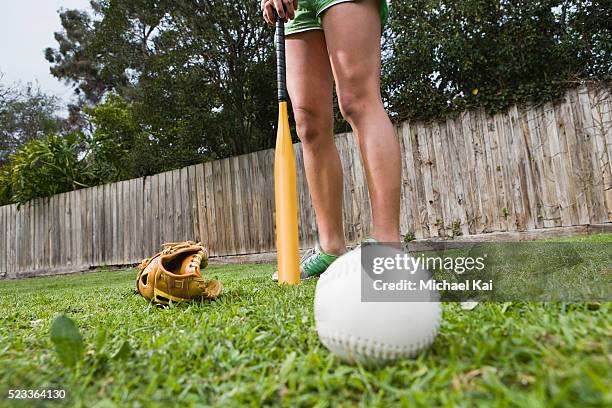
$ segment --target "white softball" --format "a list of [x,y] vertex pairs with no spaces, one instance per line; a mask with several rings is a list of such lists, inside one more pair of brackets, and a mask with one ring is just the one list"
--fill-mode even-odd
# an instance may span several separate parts
[[361,276],[362,272],[361,249],[359,248],[346,254],[333,263],[317,282],[314,303],[314,314],[317,332],[322,343],[334,354],[351,363],[357,361],[367,364],[388,364],[400,359],[413,357],[430,346],[437,335],[441,320],[441,305],[437,302],[361,302]]

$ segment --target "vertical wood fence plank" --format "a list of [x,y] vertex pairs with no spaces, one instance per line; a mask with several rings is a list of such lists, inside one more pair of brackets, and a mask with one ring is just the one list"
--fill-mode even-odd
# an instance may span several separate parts
[[130,208],[134,206],[129,199],[129,184],[126,180],[118,183],[117,198],[117,216],[118,238],[118,254],[117,265],[128,263],[129,243],[129,234],[128,232],[129,228]]
[[172,236],[171,240],[174,242],[181,241],[185,241],[185,233],[183,227],[183,217],[181,203],[183,199],[181,193],[181,170],[175,170],[171,172],[172,178],[172,192],[171,197],[173,200],[173,219],[174,227],[172,232]]
[[214,186],[213,194],[215,202],[215,220],[218,224],[217,232],[218,248],[218,255],[228,255],[229,253],[227,241],[227,227],[225,217],[225,204],[222,193],[224,188],[222,174],[222,165],[221,161],[216,161],[212,163]]
[[[37,255],[36,260],[36,269],[40,271],[46,270],[45,235],[44,237],[45,229],[45,204],[46,198],[41,198],[37,200],[37,210],[36,223],[37,223],[36,230],[36,251]],[[1,257],[1,251],[0,254]]]
[[95,265],[102,265],[104,261],[104,248],[105,244],[104,237],[105,224],[104,199],[105,201],[104,192],[104,185],[95,187],[94,198],[96,202],[95,207],[95,232],[94,230],[95,237],[93,249],[94,254]]
[[[260,186],[263,177],[261,173],[259,159],[261,152],[256,152],[249,156],[250,160],[251,174],[250,182],[252,183],[250,187],[252,192],[251,197],[253,224],[253,229],[252,227],[254,241],[253,250],[259,253],[263,251],[263,231],[262,226],[263,209],[262,198]],[[308,228],[306,226],[302,225],[302,229]],[[207,200],[207,206],[211,205]]]
[[54,215],[53,212],[53,197],[45,198],[45,248],[46,268],[50,270],[54,268],[53,259],[53,235],[52,235]]
[[229,160],[231,170],[232,182],[233,187],[232,192],[234,206],[233,217],[235,250],[237,254],[243,254],[247,253],[247,248],[249,229],[249,224],[247,218],[249,218],[245,209],[246,204],[242,185],[244,181],[242,172],[241,171],[241,163],[240,156],[234,157]]
[[[245,182],[243,186],[244,202],[246,206],[245,209],[248,219],[248,226],[249,230],[248,239],[248,249],[249,253],[256,253],[256,252],[260,246],[260,231],[257,230],[257,222],[259,203],[258,196],[260,195],[256,189],[257,172],[256,161],[257,154],[241,155],[241,162],[244,170]],[[303,223],[299,226],[303,231],[306,230],[305,223]],[[303,205],[301,201],[299,205]]]
[[8,276],[7,263],[7,256],[6,245],[9,238],[7,232],[7,206],[0,206],[0,277],[4,277]]
[[543,158],[543,164],[542,166],[544,179],[546,183],[546,198],[545,209],[547,213],[546,219],[552,221],[552,226],[558,227],[562,224],[558,193],[558,185],[559,181],[555,176],[551,148],[554,139],[554,135],[549,133],[555,126],[549,126],[546,113],[546,105],[536,107],[538,125],[541,147]]
[[596,143],[598,130],[592,114],[591,103],[589,92],[587,87],[581,87],[578,92],[578,111],[581,116],[584,135],[585,137],[583,146],[590,165],[590,183],[592,187],[592,212],[591,217],[593,223],[597,223],[606,222],[608,217],[605,208],[604,176],[600,162],[599,157],[600,152]]
[[448,147],[448,138],[446,134],[445,122],[433,122],[432,143],[434,150],[435,169],[436,169],[438,181],[438,192],[440,203],[441,216],[440,223],[442,230],[443,237],[451,237],[453,226],[453,216],[451,208],[454,201],[454,185],[450,179],[451,173],[451,164],[449,158],[444,154]]
[[[197,165],[192,165],[187,168],[188,175],[189,207],[189,213],[191,221],[190,230],[191,239],[202,242],[200,234],[199,222],[198,203],[199,203],[198,188],[196,180]],[[207,244],[204,242],[202,243],[205,245]]]
[[89,188],[81,190],[81,202],[82,214],[81,223],[83,226],[83,240],[81,244],[83,247],[83,254],[82,265],[83,269],[87,269],[93,264],[92,259],[92,249],[94,240],[93,231],[93,224],[94,220],[92,196],[94,189],[92,188]]
[[232,187],[233,181],[231,175],[230,159],[223,159],[220,163],[221,174],[220,172],[223,188],[218,192],[223,199],[223,215],[225,222],[225,230],[227,250],[226,254],[231,255],[236,255],[235,240],[235,232],[233,216],[234,204],[232,193]]
[[72,200],[72,196],[71,192],[64,193],[65,199],[65,208],[66,222],[65,226],[66,248],[67,251],[66,258],[67,263],[66,266],[71,269],[75,266],[74,263],[75,259],[74,241],[73,232],[75,228],[74,223],[73,217],[74,211]]
[[71,213],[71,223],[72,227],[71,234],[73,257],[73,269],[78,271],[81,267],[82,255],[82,234],[81,215],[80,213],[81,207],[79,190],[69,192],[70,197]]
[[12,277],[16,276],[14,268],[14,255],[15,257],[14,248],[15,239],[14,232],[14,226],[16,215],[14,209],[14,205],[9,205],[7,209],[7,216],[8,220],[7,225],[7,235],[8,239],[7,246],[7,274]]
[[120,206],[122,190],[121,183],[112,183],[110,190],[110,197],[111,223],[112,235],[111,239],[112,251],[111,265],[118,265],[120,262],[120,257],[123,243],[122,240],[120,224],[121,217],[120,210]]
[[533,153],[533,149],[530,143],[531,137],[527,114],[523,111],[519,111],[518,106],[513,106],[510,111],[510,122],[511,128],[510,133],[518,142],[517,148],[520,148],[521,165],[520,170],[521,177],[525,177],[525,186],[523,189],[523,213],[517,213],[517,226],[520,230],[524,224],[527,230],[539,229],[543,227],[543,222],[540,216],[540,208],[538,204],[540,200],[539,190],[536,185],[535,160]]
[[181,174],[181,195],[184,199],[181,202],[181,206],[183,229],[183,235],[186,240],[195,240],[196,234],[193,227],[192,210],[192,206],[191,202],[194,198],[194,193],[190,187],[189,172],[187,167],[185,167],[180,170]]
[[207,236],[211,238],[208,243],[211,256],[217,256],[220,254],[219,245],[219,234],[217,234],[216,209],[213,172],[213,162],[208,162],[204,164],[204,170],[206,210],[206,214]]
[[15,253],[14,249],[15,241],[15,222],[16,216],[15,205],[8,205],[7,208],[7,236],[8,238],[6,252],[7,250],[7,271],[9,276],[16,276],[15,269],[15,259],[14,261]]
[[204,173],[204,164],[199,164],[195,166],[195,183],[197,198],[197,209],[198,229],[198,238],[210,251],[211,239],[208,235],[208,225],[206,215],[207,208],[206,195],[206,181]]
[[15,271],[18,275],[21,271],[23,239],[22,232],[23,209],[22,205],[17,208],[16,214],[15,231],[14,235],[15,239]]
[[146,178],[141,178],[136,180],[134,185],[136,196],[137,216],[136,222],[137,234],[137,239],[134,246],[134,257],[133,262],[136,263],[146,256],[147,256],[147,252],[145,249],[149,238],[146,232],[145,219],[147,218],[146,213],[147,204],[146,202],[147,196],[145,193]]
[[[488,166],[487,166],[491,183],[490,190],[492,193],[491,202],[494,207],[492,213],[494,218],[493,222],[497,231],[507,231],[511,229],[516,229],[510,226],[516,224],[512,222],[515,214],[508,207],[508,201],[507,193],[504,187],[503,172],[502,168],[505,162],[502,158],[500,152],[501,148],[500,143],[500,134],[504,130],[498,126],[495,116],[487,115],[483,115],[483,125],[485,133],[485,148]],[[514,163],[515,158],[513,154],[512,156],[508,157]]]
[[482,110],[470,111],[471,127],[471,143],[475,162],[476,180],[478,188],[478,193],[480,197],[482,224],[481,232],[485,233],[493,231],[493,213],[491,199],[491,193],[488,188],[489,184],[487,165],[487,161],[485,153],[485,144],[481,118],[482,114]]
[[610,110],[606,106],[607,95],[610,91],[605,89],[592,88],[588,90],[590,113],[593,129],[593,136],[592,140],[594,156],[596,163],[595,173],[600,174],[604,199],[600,216],[600,222],[605,222],[612,221],[612,166],[610,153],[612,142],[612,123]]
[[102,253],[103,241],[102,239],[104,230],[103,193],[103,186],[95,186],[92,193],[93,212],[94,216],[93,223],[93,231],[92,231],[94,239],[92,247],[92,257],[93,263],[91,266],[102,264]]
[[572,101],[570,105],[572,110],[572,117],[575,125],[577,145],[576,146],[577,154],[580,158],[582,164],[579,177],[583,188],[583,192],[588,213],[589,223],[594,223],[598,212],[598,204],[594,203],[596,200],[597,194],[595,190],[596,177],[593,172],[590,148],[591,148],[590,137],[587,130],[587,124],[585,124],[584,114],[580,105],[584,100],[584,90],[570,90],[568,93]]
[[565,103],[563,104],[564,114],[567,122],[566,131],[567,129],[568,148],[571,153],[572,167],[573,171],[572,175],[574,180],[576,180],[576,202],[579,219],[579,224],[589,224],[591,219],[590,216],[590,191],[591,187],[589,183],[589,165],[583,154],[582,147],[583,131],[579,128],[581,125],[576,107],[578,103],[578,94],[576,90],[571,90],[566,94]]
[[523,153],[519,146],[523,145],[523,139],[520,129],[516,122],[517,118],[512,119],[507,115],[498,114],[495,119],[496,131],[496,136],[499,146],[499,170],[498,172],[503,180],[498,191],[503,190],[504,200],[503,206],[498,208],[502,216],[506,221],[506,226],[509,231],[525,230],[524,221],[527,216],[523,201],[522,193],[525,186],[522,184],[524,173],[521,169],[521,160]]
[[130,263],[135,264],[142,258],[140,254],[142,245],[144,238],[143,234],[142,221],[144,212],[143,203],[143,195],[144,183],[143,178],[130,180],[131,194],[131,198],[134,208],[133,212],[132,229],[130,251]]
[[178,195],[180,198],[180,217],[181,229],[180,227],[181,240],[193,240],[194,238],[191,228],[191,221],[189,216],[190,212],[190,206],[189,202],[190,198],[188,174],[186,168],[182,168],[174,173],[179,175],[179,182],[178,186],[180,194]]
[[36,199],[29,202],[28,214],[29,218],[28,222],[29,236],[29,249],[28,260],[24,267],[26,271],[38,270],[37,260],[36,253],[36,240],[37,218],[37,201]]
[[572,220],[570,206],[572,198],[567,195],[570,188],[568,185],[568,175],[565,171],[566,169],[562,163],[562,148],[561,137],[559,133],[559,125],[557,121],[557,116],[553,104],[548,103],[544,105],[544,111],[547,128],[547,132],[549,140],[549,145],[552,164],[552,170],[556,180],[556,194],[562,226],[568,226],[572,225]]
[[128,225],[129,225],[128,238],[129,242],[128,251],[128,263],[133,264],[137,262],[138,254],[138,248],[142,240],[141,231],[139,221],[142,217],[142,202],[138,192],[142,179],[138,178],[139,179],[133,179],[128,181],[129,191],[129,199],[130,207]]
[[[293,146],[296,165],[296,180],[298,220],[298,242],[301,244],[308,241],[310,237],[308,208],[311,206],[303,204],[310,201],[304,195],[308,193],[304,190],[305,174],[303,160],[303,152],[300,144],[296,144]],[[243,195],[246,187],[242,181],[238,186],[239,186],[237,193]],[[247,181],[248,179],[247,174],[240,170],[240,179]],[[251,227],[250,223],[247,223],[244,229],[247,234],[250,233]],[[239,157],[238,168],[243,167],[242,156]],[[245,244],[249,244],[248,236],[245,236]],[[245,245],[241,245],[242,251],[246,250]]]
[[173,199],[173,207],[172,217],[174,225],[173,224],[172,236],[171,240],[174,242],[179,241],[184,241],[183,218],[181,206],[182,199],[181,192],[181,174],[180,169],[171,172],[172,178],[172,191],[171,196]]
[[175,204],[176,202],[175,192],[174,175],[174,171],[169,171],[165,173],[165,197],[159,197],[163,200],[166,206],[164,209],[165,218],[166,222],[165,227],[164,242],[173,242],[178,240],[178,233],[176,232],[179,226],[176,223],[176,215],[177,209]]
[[419,237],[423,236],[418,205],[419,201],[417,187],[417,180],[414,169],[414,154],[412,150],[412,143],[409,123],[405,122],[401,127],[400,140],[400,146],[402,153],[402,194],[401,223],[402,233]]
[[168,173],[166,172],[161,174],[160,174],[158,186],[158,199],[159,221],[159,232],[158,245],[167,242],[171,242],[172,238],[169,235],[173,224],[169,220],[169,214],[172,215],[172,201],[171,192],[167,193],[166,187],[171,187],[171,183],[169,186],[166,182],[171,181],[171,177],[167,179]]
[[[160,182],[160,175],[155,175],[151,177],[151,195],[152,217],[153,217],[152,222],[151,237],[152,235],[151,244],[149,249],[148,254],[154,254],[159,247],[161,243],[160,234],[161,221],[160,220],[161,218],[159,206],[160,188],[159,186]],[[144,257],[148,256],[146,253]]]
[[470,233],[469,229],[470,221],[473,217],[468,200],[467,188],[466,184],[468,181],[465,176],[465,156],[461,154],[463,142],[463,137],[460,122],[449,117],[446,122],[446,132],[448,139],[448,149],[449,161],[451,165],[450,169],[455,191],[455,195],[453,205],[454,210],[453,217],[459,220],[460,226],[458,233],[462,235],[467,235]]
[[125,225],[124,236],[124,248],[125,252],[124,257],[124,264],[130,264],[135,263],[134,247],[137,241],[136,234],[137,236],[137,213],[138,203],[136,202],[135,191],[135,183],[138,179],[133,179],[125,181],[124,200],[125,201],[123,205],[126,211],[124,213],[125,220],[124,225]]
[[38,249],[37,247],[39,239],[38,231],[40,223],[39,219],[40,199],[35,199],[30,202],[30,223],[29,227],[30,231],[30,250],[29,261],[26,267],[26,271],[37,271],[40,269],[39,262],[39,256],[37,256]]
[[55,232],[57,239],[57,255],[56,266],[61,268],[67,265],[67,257],[68,249],[67,251],[66,227],[67,229],[65,210],[66,212],[66,205],[65,194],[59,194],[58,197],[56,210],[57,216],[55,227]]
[[56,268],[57,264],[56,260],[59,255],[57,251],[59,244],[58,238],[56,234],[56,223],[58,222],[57,205],[58,195],[49,198],[49,208],[48,212],[49,218],[49,239],[48,243],[50,263],[49,268]]
[[471,121],[470,112],[465,112],[461,114],[461,125],[463,137],[463,145],[460,147],[464,154],[466,162],[467,178],[469,181],[469,189],[470,201],[472,205],[472,218],[470,224],[470,233],[481,233],[483,229],[482,214],[482,208],[478,178],[476,167],[476,161],[473,144],[473,127]]
[[[499,228],[503,231],[512,231],[517,229],[517,210],[512,195],[512,190],[511,171],[516,170],[514,151],[508,148],[508,140],[506,137],[507,128],[505,125],[503,116],[498,114],[489,118],[487,125],[487,136],[491,144],[490,153],[493,162],[492,169],[495,185],[496,209],[495,214],[499,221]],[[515,139],[510,133],[510,138]]]
[[143,259],[153,253],[152,234],[153,224],[156,222],[153,215],[151,197],[152,197],[151,188],[151,176],[147,177],[144,177],[143,181],[142,192],[143,197],[142,200],[142,219],[140,220],[141,228],[141,244],[139,247],[139,258]]
[[358,215],[359,211],[356,207],[356,203],[358,194],[358,186],[354,177],[352,157],[349,153],[348,141],[345,135],[343,134],[335,137],[334,140],[335,145],[341,159],[341,166],[344,178],[342,194],[342,213],[344,221],[344,231],[349,243],[358,239],[357,233],[361,228],[358,222]]
[[12,239],[10,227],[12,218],[11,208],[10,205],[2,206],[4,219],[3,226],[3,233],[5,238],[3,245],[4,245],[2,254],[4,258],[3,261],[3,270],[6,274],[6,276],[11,276],[10,263],[10,243]]
[[425,227],[428,231],[428,236],[433,237],[438,237],[438,232],[435,207],[436,197],[434,194],[434,183],[432,173],[433,160],[429,157],[428,146],[428,136],[426,128],[423,124],[417,124],[417,135],[419,143],[419,158],[418,162],[420,166],[423,178],[425,197],[425,204],[427,211],[427,222]]
[[117,242],[113,240],[113,208],[115,205],[113,199],[113,184],[106,184],[104,187],[104,216],[105,220],[104,223],[105,227],[104,236],[104,258],[106,261],[106,265],[110,265],[114,262],[113,253],[113,242]]
[[549,184],[546,179],[545,160],[543,150],[543,142],[542,133],[538,119],[539,114],[536,109],[530,109],[526,111],[527,121],[529,129],[530,141],[529,145],[532,146],[532,152],[533,156],[532,163],[533,174],[536,180],[535,184],[537,187],[537,199],[536,203],[537,211],[537,217],[541,222],[543,227],[554,227],[554,220],[549,207]]
[[575,181],[574,173],[574,169],[577,165],[574,161],[572,149],[575,147],[575,136],[569,136],[573,129],[569,130],[568,126],[572,126],[571,119],[571,111],[566,109],[567,100],[554,105],[555,116],[557,121],[557,129],[559,140],[559,160],[563,175],[566,179],[566,184],[567,210],[570,226],[579,225],[578,194]]

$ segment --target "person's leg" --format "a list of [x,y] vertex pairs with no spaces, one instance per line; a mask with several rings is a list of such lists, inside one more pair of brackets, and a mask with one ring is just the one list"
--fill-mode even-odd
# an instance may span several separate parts
[[323,12],[322,21],[327,47],[335,80],[341,112],[356,134],[365,168],[372,206],[373,226],[372,237],[382,242],[398,242],[400,238],[399,223],[401,179],[401,167],[400,146],[392,124],[382,104],[380,89],[381,52],[380,45],[381,24],[380,19],[380,0],[366,0],[355,2],[344,2],[333,6]]
[[323,33],[321,30],[311,30],[290,35],[286,37],[287,86],[293,109],[298,137],[302,143],[304,163],[309,189],[316,215],[320,245],[323,251],[329,254],[338,255],[346,251],[342,215],[343,178],[340,158],[333,140],[333,120],[332,75]]

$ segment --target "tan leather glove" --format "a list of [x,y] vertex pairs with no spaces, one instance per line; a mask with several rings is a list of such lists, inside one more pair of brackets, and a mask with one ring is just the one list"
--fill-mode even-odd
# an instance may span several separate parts
[[199,243],[188,241],[189,242],[171,243],[163,244],[164,249],[152,257],[141,262],[137,279],[137,290],[146,300],[158,304],[167,304],[171,302],[186,302],[201,299],[214,299],[219,296],[222,286],[220,280],[205,280],[201,272],[208,264],[207,250]]

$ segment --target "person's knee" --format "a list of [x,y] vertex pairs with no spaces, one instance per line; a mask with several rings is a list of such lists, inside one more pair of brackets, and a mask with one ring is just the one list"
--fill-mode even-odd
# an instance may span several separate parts
[[363,117],[368,114],[368,112],[378,108],[381,103],[380,98],[375,92],[371,91],[362,83],[355,82],[351,81],[353,85],[342,86],[337,89],[339,107],[342,115],[347,122],[352,125],[358,124]]
[[296,124],[296,129],[298,137],[305,147],[314,147],[328,143],[331,138],[332,140],[332,119],[330,114],[328,119],[323,112],[319,112],[316,108],[312,108],[300,106],[294,106],[293,110]]

